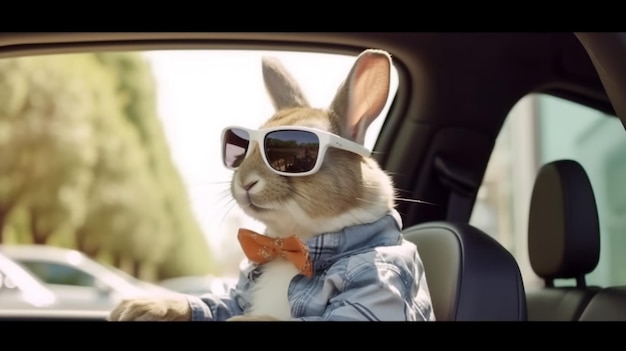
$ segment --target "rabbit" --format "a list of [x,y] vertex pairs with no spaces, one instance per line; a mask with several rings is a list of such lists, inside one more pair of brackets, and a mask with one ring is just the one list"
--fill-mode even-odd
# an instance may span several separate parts
[[[180,295],[158,298],[124,300],[110,314],[110,320],[225,320],[229,321],[282,320],[415,320],[434,321],[432,305],[423,266],[416,247],[402,238],[401,219],[395,208],[395,189],[391,178],[370,156],[329,147],[326,152],[319,170],[313,174],[304,176],[281,175],[270,169],[260,152],[260,146],[250,143],[251,151],[238,159],[239,166],[234,171],[230,187],[231,194],[244,212],[265,225],[265,235],[273,240],[295,237],[301,242],[317,248],[307,252],[312,263],[308,267],[308,275],[284,258],[242,268],[242,279],[229,296],[206,296],[200,297]],[[367,49],[358,56],[345,81],[340,86],[328,109],[313,108],[296,82],[276,58],[262,58],[262,71],[265,84],[276,113],[260,126],[260,130],[272,128],[306,127],[326,131],[362,147],[367,128],[381,113],[387,101],[390,87],[391,55],[383,50]],[[272,163],[276,170],[285,172],[295,161]],[[330,257],[326,251],[337,250]],[[323,243],[335,243],[328,247]]]

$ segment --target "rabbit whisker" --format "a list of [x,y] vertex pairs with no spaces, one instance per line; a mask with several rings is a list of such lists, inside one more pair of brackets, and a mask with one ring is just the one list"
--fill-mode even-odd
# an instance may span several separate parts
[[403,198],[395,197],[394,199],[398,201],[410,202],[415,203],[425,204],[435,206],[439,206],[435,203],[434,203],[422,200],[413,199],[407,198]]

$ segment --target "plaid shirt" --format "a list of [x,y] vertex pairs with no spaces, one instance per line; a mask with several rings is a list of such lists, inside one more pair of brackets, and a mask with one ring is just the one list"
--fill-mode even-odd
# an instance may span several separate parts
[[[415,245],[402,238],[400,217],[395,211],[373,223],[349,227],[337,232],[318,235],[307,242],[312,260],[314,276],[310,278],[296,274],[289,287],[288,296],[291,306],[293,320],[316,321],[334,320],[339,321],[359,320],[368,321],[435,321],[423,266]],[[226,296],[215,296],[208,294],[201,297],[188,296],[194,321],[211,320],[221,321],[245,313],[249,307],[248,289],[261,272],[257,265],[252,264],[242,269],[238,285]]]

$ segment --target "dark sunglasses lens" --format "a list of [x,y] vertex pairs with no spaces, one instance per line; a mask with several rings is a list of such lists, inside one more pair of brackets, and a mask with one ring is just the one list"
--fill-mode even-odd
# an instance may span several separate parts
[[319,148],[319,138],[313,133],[305,131],[287,130],[282,130],[268,133],[264,141],[264,145],[266,156],[273,169],[280,171],[291,173],[300,173],[307,172],[313,169],[317,160]]
[[236,168],[239,166],[245,157],[249,144],[249,135],[247,131],[236,128],[231,128],[226,131],[223,138],[223,160],[225,165],[229,167]]

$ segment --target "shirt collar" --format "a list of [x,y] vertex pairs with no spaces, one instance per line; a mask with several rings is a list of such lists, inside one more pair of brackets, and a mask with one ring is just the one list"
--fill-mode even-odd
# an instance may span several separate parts
[[347,227],[337,232],[326,233],[313,237],[306,243],[315,269],[322,269],[339,256],[349,255],[356,251],[379,246],[396,245],[401,239],[402,221],[397,211],[393,210],[375,222]]

